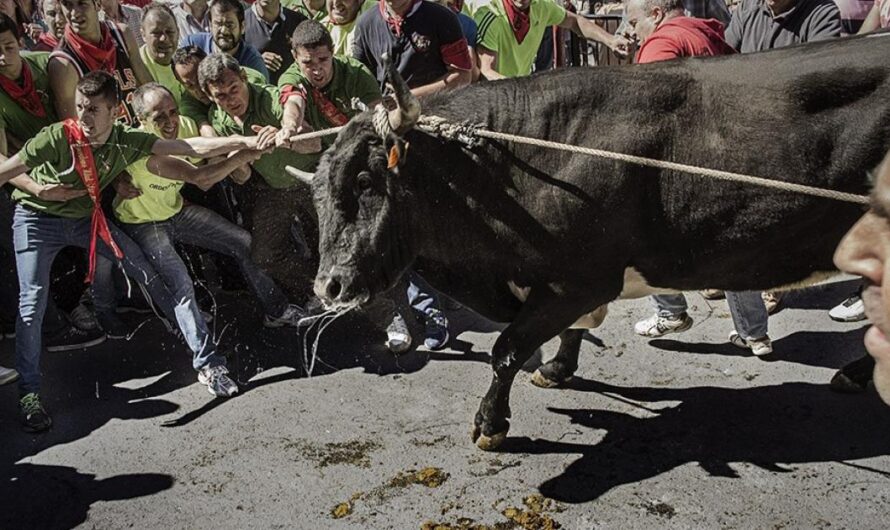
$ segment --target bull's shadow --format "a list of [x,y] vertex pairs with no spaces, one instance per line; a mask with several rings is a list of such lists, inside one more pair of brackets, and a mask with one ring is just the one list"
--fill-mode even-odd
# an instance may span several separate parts
[[574,391],[598,393],[625,403],[679,401],[679,405],[659,410],[647,406],[644,418],[618,412],[587,409],[549,409],[555,413],[568,416],[575,425],[608,432],[600,443],[590,445],[526,438],[508,438],[501,451],[522,454],[577,454],[582,455],[561,473],[539,485],[542,494],[564,502],[579,503],[596,499],[616,486],[643,481],[689,463],[696,463],[711,476],[736,477],[740,474],[732,468],[732,463],[749,463],[774,472],[793,472],[795,464],[851,460],[886,455],[889,451],[887,441],[890,437],[890,412],[873,391],[857,396],[843,396],[831,393],[824,384],[794,383],[739,389],[711,387],[696,387],[680,389],[622,387],[576,378],[569,388]]

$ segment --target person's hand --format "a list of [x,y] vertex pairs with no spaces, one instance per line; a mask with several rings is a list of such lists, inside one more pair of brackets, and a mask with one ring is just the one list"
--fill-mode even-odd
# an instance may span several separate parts
[[607,44],[612,51],[618,55],[623,57],[628,55],[632,43],[629,39],[622,35],[616,34],[610,40]]
[[121,174],[111,183],[120,199],[127,200],[139,197],[142,193],[140,189],[134,185],[132,183],[131,177],[127,174]]
[[267,51],[262,53],[262,57],[265,64],[269,70],[277,72],[281,67],[283,63],[282,57],[276,53]]
[[31,23],[25,25],[25,33],[32,41],[36,42],[40,37],[43,32],[43,28],[38,24]]
[[278,133],[276,137],[276,147],[290,148],[291,144],[290,138],[298,134],[300,128],[293,126],[288,125],[281,128]]
[[270,147],[274,147],[276,142],[276,137],[278,132],[278,128],[271,126],[265,126],[253,125],[252,129],[256,134],[254,144],[252,148],[260,151],[264,151]]
[[[312,154],[320,152],[322,149],[321,138],[304,139],[290,142],[290,149],[300,154]],[[296,135],[305,134],[314,131],[313,127],[304,121],[300,127],[296,131]]]
[[37,194],[37,198],[47,201],[56,202],[66,202],[76,198],[86,196],[88,193],[86,189],[74,189],[73,185],[69,184],[44,184]]

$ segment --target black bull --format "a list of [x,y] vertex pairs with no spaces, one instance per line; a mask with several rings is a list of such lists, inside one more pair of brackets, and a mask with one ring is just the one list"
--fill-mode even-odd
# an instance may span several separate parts
[[[569,327],[581,317],[622,294],[626,270],[636,270],[651,286],[684,290],[715,288],[738,291],[764,289],[800,282],[818,272],[833,270],[832,253],[842,236],[864,211],[861,206],[551,150],[493,141],[472,148],[397,124],[382,133],[368,111],[352,120],[325,154],[312,183],[320,236],[320,264],[314,290],[329,307],[350,308],[391,287],[409,267],[417,267],[434,286],[492,320],[509,323],[492,348],[493,381],[475,417],[474,440],[484,450],[498,446],[509,428],[509,391],[517,371],[540,345],[558,334],[562,341],[556,358],[541,369],[544,381],[565,381],[576,369],[581,333]],[[868,192],[867,173],[878,165],[890,145],[890,36],[850,39],[747,55],[599,69],[568,69],[522,79],[481,84],[423,101],[423,113],[511,133],[856,193]],[[515,287],[530,288],[524,301],[518,299]]]

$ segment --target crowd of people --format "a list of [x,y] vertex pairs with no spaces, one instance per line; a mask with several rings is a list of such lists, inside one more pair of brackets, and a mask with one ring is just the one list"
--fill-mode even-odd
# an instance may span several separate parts
[[[531,75],[548,28],[559,26],[626,56],[638,41],[635,63],[645,63],[681,57],[745,53],[876,29],[890,24],[890,1],[814,0],[743,0],[731,11],[724,0],[626,0],[626,30],[614,35],[558,0],[259,0],[186,0],[166,2],[139,0],[0,0],[0,170],[2,226],[0,253],[0,337],[15,339],[15,369],[0,367],[0,385],[19,379],[21,420],[27,432],[48,430],[52,420],[40,401],[40,352],[83,348],[129,336],[133,331],[118,315],[125,310],[154,311],[190,348],[198,380],[215,396],[230,396],[239,391],[207,327],[212,315],[205,312],[187,256],[198,248],[216,255],[221,282],[239,283],[255,295],[266,327],[298,326],[307,315],[270,271],[272,257],[257,256],[250,251],[264,243],[290,246],[300,260],[312,256],[298,219],[290,219],[291,234],[253,228],[286,213],[269,205],[291,193],[308,194],[304,184],[284,171],[285,165],[312,172],[332,138],[293,140],[301,133],[342,125],[359,112],[386,99],[386,71],[381,57],[387,53],[416,96],[424,96],[487,80]],[[726,293],[734,325],[729,341],[760,356],[773,351],[767,331],[768,307],[779,303],[772,293]],[[434,290],[416,273],[409,273],[405,295],[414,315],[424,326],[424,345],[432,350],[446,347],[449,323]],[[692,325],[683,295],[653,297],[657,313],[634,326],[637,333],[650,338],[683,331]],[[395,311],[387,327],[387,345],[395,354],[409,349],[413,340],[405,316]],[[82,270],[91,288],[68,295],[72,282],[59,281],[54,261]],[[862,300],[852,297],[839,313],[844,321],[862,318]],[[251,201],[245,201],[244,186],[252,188]]]

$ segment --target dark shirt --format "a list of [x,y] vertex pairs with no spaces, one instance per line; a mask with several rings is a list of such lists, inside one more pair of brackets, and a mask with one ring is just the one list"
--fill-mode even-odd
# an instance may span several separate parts
[[716,19],[726,25],[730,22],[731,18],[730,12],[724,0],[682,0],[685,11],[692,17],[704,19]]
[[258,7],[254,4],[245,8],[244,31],[244,41],[258,50],[261,54],[268,51],[279,55],[282,60],[282,66],[276,71],[270,70],[271,83],[276,85],[280,76],[294,61],[291,51],[290,40],[297,25],[303,21],[308,20],[305,16],[295,11],[282,7],[278,18],[271,26],[256,13]]
[[774,18],[765,0],[743,0],[734,13],[731,21],[725,32],[725,39],[727,43],[741,53],[760,51],[813,41],[823,40],[839,37],[841,32],[841,23],[839,9],[832,0],[799,0],[794,7]]
[[394,33],[381,11],[382,2],[361,15],[357,23],[353,53],[356,58],[368,67],[382,88],[385,82],[384,64],[379,59],[383,53],[388,53],[409,87],[413,88],[434,82],[447,74],[449,65],[468,71],[471,67],[466,41],[456,15],[451,9],[428,1],[420,1],[413,6],[402,23],[399,35]]

